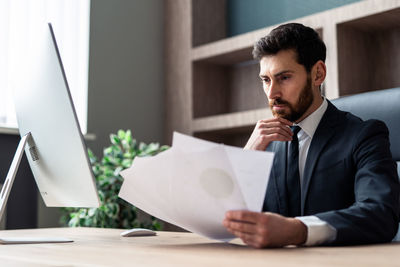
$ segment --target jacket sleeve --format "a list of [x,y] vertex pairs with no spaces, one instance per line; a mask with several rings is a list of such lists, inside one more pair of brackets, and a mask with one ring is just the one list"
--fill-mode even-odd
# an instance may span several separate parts
[[400,188],[396,164],[391,155],[387,127],[383,122],[375,120],[370,120],[365,122],[357,137],[352,150],[352,160],[355,167],[355,176],[354,185],[355,203],[348,208],[315,214],[320,219],[327,222],[337,230],[337,235],[335,240],[330,244],[335,245],[348,245],[373,243],[390,242],[396,234],[398,228],[399,214],[399,198]]

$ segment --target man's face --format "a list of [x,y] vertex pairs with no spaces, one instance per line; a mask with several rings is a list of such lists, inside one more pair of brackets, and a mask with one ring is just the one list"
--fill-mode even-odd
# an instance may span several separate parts
[[313,102],[314,98],[310,75],[306,71],[303,65],[300,65],[296,60],[296,53],[292,50],[282,50],[275,55],[265,56],[260,60],[260,77],[263,81],[263,85],[264,91],[267,95],[272,113],[275,117],[282,117],[290,121],[295,122],[304,119],[304,115],[307,111]]

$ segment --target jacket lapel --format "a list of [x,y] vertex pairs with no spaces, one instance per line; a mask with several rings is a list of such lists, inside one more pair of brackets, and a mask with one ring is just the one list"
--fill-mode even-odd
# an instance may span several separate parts
[[303,176],[302,186],[301,203],[301,214],[304,215],[305,201],[308,193],[310,182],[311,181],[316,164],[321,153],[330,140],[333,136],[335,132],[333,129],[339,121],[339,111],[328,100],[328,107],[317,128],[316,132],[315,132],[309,148],[305,165]]

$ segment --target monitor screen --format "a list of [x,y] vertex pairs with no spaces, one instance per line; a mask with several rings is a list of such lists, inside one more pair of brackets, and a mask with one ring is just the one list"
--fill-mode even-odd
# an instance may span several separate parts
[[18,78],[14,84],[16,112],[19,130],[21,137],[30,134],[25,151],[31,168],[40,192],[46,205],[50,207],[99,207],[99,201],[95,182],[84,141],[77,118],[53,30],[51,24],[44,23],[30,44],[26,59],[21,62],[18,71]]

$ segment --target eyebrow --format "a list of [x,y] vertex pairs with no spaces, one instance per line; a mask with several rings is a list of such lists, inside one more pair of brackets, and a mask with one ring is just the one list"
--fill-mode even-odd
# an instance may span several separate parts
[[[292,70],[284,70],[282,71],[281,71],[273,75],[275,77],[277,77],[286,73],[294,73],[294,71]],[[270,78],[266,75],[259,75],[260,78]]]

